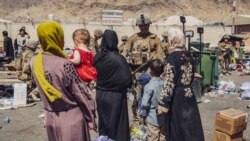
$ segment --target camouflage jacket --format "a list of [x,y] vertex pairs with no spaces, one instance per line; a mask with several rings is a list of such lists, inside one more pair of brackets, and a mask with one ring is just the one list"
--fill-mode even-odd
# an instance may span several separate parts
[[123,44],[119,45],[118,50],[119,48],[119,53],[121,53],[122,54],[124,50],[126,44],[121,43]]
[[25,52],[23,52],[21,56],[16,59],[15,63],[15,67],[18,72],[18,79],[24,81],[28,81],[32,79],[31,76],[30,61],[31,58],[34,54],[34,52],[28,49],[26,49]]
[[219,44],[220,50],[220,54],[224,55],[229,53],[232,48],[232,44],[231,43],[227,43],[223,42]]
[[99,48],[98,41],[93,38],[91,38],[89,48],[92,52],[94,52],[95,55],[98,51],[99,52],[100,49]]
[[122,52],[127,52],[131,53],[131,59],[132,61],[130,63],[139,65],[143,63],[144,63],[150,58],[155,57],[153,58],[163,59],[162,54],[161,42],[159,38],[158,38],[156,34],[150,33],[150,35],[148,37],[144,38],[139,35],[139,33],[137,33],[129,37],[128,41],[124,47],[124,51]]

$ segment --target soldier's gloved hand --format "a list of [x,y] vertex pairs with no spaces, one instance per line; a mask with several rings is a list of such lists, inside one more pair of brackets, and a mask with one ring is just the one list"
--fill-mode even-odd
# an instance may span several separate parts
[[156,55],[152,55],[149,60],[152,60],[157,59]]
[[146,120],[146,117],[140,116],[139,119],[139,123],[143,125],[146,125],[145,118]]

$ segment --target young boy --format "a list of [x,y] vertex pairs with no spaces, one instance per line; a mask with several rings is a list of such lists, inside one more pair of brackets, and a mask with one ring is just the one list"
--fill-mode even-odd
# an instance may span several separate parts
[[150,75],[146,73],[143,73],[139,76],[138,83],[140,87],[140,93],[138,99],[138,112],[141,118],[142,116],[142,118],[141,121],[139,122],[144,123],[144,121],[142,121],[142,119],[144,120],[145,116],[146,116],[144,112],[145,110],[142,109],[142,99],[144,91],[144,88],[146,84],[148,84],[151,79],[151,76]]
[[160,121],[157,120],[157,113],[158,101],[160,96],[160,92],[163,87],[163,82],[160,78],[160,75],[163,73],[164,69],[164,64],[158,59],[156,59],[152,61],[150,65],[150,73],[152,77],[148,84],[144,87],[144,91],[142,99],[142,107],[146,112],[146,122],[148,130],[148,136],[147,134],[148,140],[149,141],[165,141],[165,130],[159,125]]

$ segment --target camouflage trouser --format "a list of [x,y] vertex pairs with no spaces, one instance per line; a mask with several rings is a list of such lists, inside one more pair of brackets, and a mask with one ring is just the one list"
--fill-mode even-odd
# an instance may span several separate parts
[[229,67],[230,63],[228,59],[226,59],[223,57],[221,57],[219,61],[220,63],[221,72],[224,73],[228,72],[229,71]]
[[28,89],[27,90],[28,94],[33,91],[33,82],[34,81],[30,80],[26,82],[27,84]]
[[[140,97],[141,90],[140,85],[139,87],[138,81],[137,81],[141,73],[146,72],[148,71],[148,67],[143,68],[141,71],[139,71],[137,72],[134,77],[134,84],[132,88],[132,93],[134,96],[134,98],[133,103],[131,107],[134,118],[136,118],[137,120],[138,116],[138,101],[141,96]],[[133,67],[131,68],[132,70],[133,71],[137,69],[139,67],[137,66],[138,67]]]
[[147,69],[143,69],[145,70],[139,72],[135,74],[134,81],[134,85],[132,89],[132,94],[134,95],[134,99],[133,103],[131,107],[134,118],[137,119],[138,115],[138,105],[139,107],[138,103],[139,99],[141,96],[141,89],[137,81],[142,72],[147,72]]
[[29,96],[33,94],[35,95],[39,95],[39,92],[37,87],[35,88],[28,94]]
[[219,61],[220,69],[220,73],[224,73],[226,71],[225,67],[225,63],[224,59],[220,59]]
[[138,100],[140,92],[139,88],[137,84],[135,84],[132,90],[132,93],[134,97],[133,103],[131,107],[134,118],[138,117],[138,113],[137,115],[138,111]]
[[34,85],[33,80],[31,80],[27,83],[28,85],[28,96],[32,97],[33,100],[37,99],[39,95],[39,92],[37,87],[35,86]]

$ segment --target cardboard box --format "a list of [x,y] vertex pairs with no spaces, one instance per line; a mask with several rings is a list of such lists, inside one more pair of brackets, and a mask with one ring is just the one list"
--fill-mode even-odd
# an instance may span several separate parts
[[219,131],[215,130],[214,132],[213,141],[243,141],[243,131],[235,134],[233,135],[229,135]]
[[215,127],[215,129],[224,133],[231,135],[233,135],[242,131],[245,130],[247,126],[247,122],[248,114],[243,112],[242,111],[237,109],[233,109],[231,108],[232,109],[222,110],[224,111],[219,111],[216,116]]

